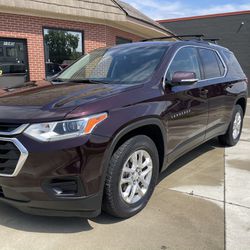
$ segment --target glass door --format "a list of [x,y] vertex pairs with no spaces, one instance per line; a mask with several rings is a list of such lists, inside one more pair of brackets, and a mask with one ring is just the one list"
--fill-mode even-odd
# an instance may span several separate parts
[[26,40],[4,38],[0,38],[0,89],[8,89],[20,87],[24,85],[29,79],[28,68],[28,64],[27,45]]

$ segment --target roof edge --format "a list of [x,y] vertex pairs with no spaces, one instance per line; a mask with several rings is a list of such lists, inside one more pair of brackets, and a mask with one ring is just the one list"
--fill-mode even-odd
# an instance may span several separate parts
[[175,34],[166,28],[164,26],[160,27],[156,25],[155,24],[145,20],[138,18],[135,17],[130,15],[129,14],[119,3],[118,1],[114,0],[111,1],[114,2],[123,12],[124,10],[125,15],[131,18],[144,23],[153,27],[160,30],[165,33],[167,33],[171,35],[175,35]]
[[[135,30],[137,29],[124,26],[124,23],[129,23],[133,23],[135,27],[142,26],[147,27],[145,28],[151,32],[154,30],[160,35],[164,33],[159,30],[160,29],[155,29],[152,27],[149,29],[145,24],[137,22],[134,19],[133,22],[132,22],[128,19],[125,21],[119,21],[105,20],[85,17],[83,18],[79,18],[79,16],[73,16],[65,14],[63,15],[60,14],[56,15],[53,13],[48,12],[46,13],[38,11],[33,11],[33,12],[21,9],[13,8],[6,8],[0,10],[0,13],[18,15],[37,17],[42,18],[46,18],[60,20],[76,22],[81,22],[85,23],[103,25],[109,27],[115,28],[120,30],[137,36],[143,39],[145,39],[151,37],[148,33],[149,32]],[[166,34],[166,30],[165,32],[164,34]]]
[[202,15],[187,17],[176,18],[168,19],[157,20],[158,23],[165,23],[172,22],[185,21],[199,19],[203,19],[217,17],[221,17],[237,15],[250,14],[250,10],[246,10],[244,11],[238,11],[232,12],[220,13],[212,14]]

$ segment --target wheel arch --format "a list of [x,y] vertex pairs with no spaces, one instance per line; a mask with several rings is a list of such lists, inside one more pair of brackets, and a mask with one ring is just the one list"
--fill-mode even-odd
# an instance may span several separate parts
[[[160,166],[159,165],[160,172],[165,161],[166,149],[166,135],[166,131],[165,127],[159,118],[146,118],[139,121],[133,122],[132,124],[128,125],[120,130],[113,138],[112,141],[106,151],[104,155],[103,164],[103,171],[101,187],[101,192],[103,192],[103,189],[110,160],[114,151],[126,140],[130,138],[135,135],[141,134],[145,134],[145,130],[146,132],[145,128],[157,128],[157,132],[156,135],[160,135],[158,134],[161,133],[161,139],[162,144],[158,143],[154,140],[153,140],[155,143],[159,154]],[[149,133],[146,134],[148,136],[152,139],[152,135],[151,138]],[[161,150],[159,147],[162,146]]]
[[235,105],[240,105],[243,111],[243,115],[245,115],[247,103],[247,99],[244,97],[240,97],[236,100]]
[[136,135],[145,135],[152,139],[156,146],[159,154],[160,166],[161,169],[164,159],[164,157],[166,153],[166,135],[166,130],[163,124],[160,119],[154,118],[147,118],[142,120],[141,120],[127,126],[120,130],[114,137],[112,141],[112,144],[109,151],[110,151],[110,155],[111,157],[115,150],[127,140]]

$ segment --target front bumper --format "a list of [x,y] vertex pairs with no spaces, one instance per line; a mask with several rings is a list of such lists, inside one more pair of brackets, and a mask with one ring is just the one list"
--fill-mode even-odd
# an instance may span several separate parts
[[70,199],[65,199],[60,201],[56,200],[40,201],[34,200],[25,202],[21,201],[11,200],[13,199],[4,198],[0,196],[0,201],[17,208],[18,209],[23,212],[35,215],[48,216],[72,217],[80,217],[91,218],[95,217],[99,215],[101,211],[100,202],[101,198],[101,194],[98,194],[91,197],[87,197],[69,200]]
[[[0,176],[0,200],[25,212],[39,215],[60,216],[94,217],[98,215],[101,210],[104,172],[104,155],[110,140],[106,137],[91,135],[79,138],[56,142],[38,142],[21,134],[14,137],[27,149],[28,155],[22,167],[17,175],[12,177]],[[58,181],[59,186],[66,181],[73,182],[73,189],[70,185],[70,192],[63,193],[61,189],[58,192],[58,187],[54,188]],[[75,192],[72,191],[75,187]]]

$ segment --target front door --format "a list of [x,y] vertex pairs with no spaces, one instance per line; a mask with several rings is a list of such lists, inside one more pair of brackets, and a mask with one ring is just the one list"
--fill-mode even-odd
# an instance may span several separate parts
[[28,64],[27,47],[26,40],[4,38],[0,38],[0,89],[15,88],[23,85],[27,81],[29,80],[28,69]]
[[195,73],[197,79],[201,80],[201,68],[197,48],[189,46],[188,47],[184,47],[178,50],[167,71],[166,80],[166,100],[168,101],[169,105],[167,112],[167,136],[168,158],[170,163],[177,158],[181,154],[182,154],[200,143],[204,140],[208,117],[208,104],[207,99],[202,95],[199,81],[188,85],[183,85],[180,83],[173,85],[168,84],[171,80],[174,73],[177,72],[191,72]]

